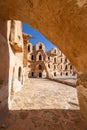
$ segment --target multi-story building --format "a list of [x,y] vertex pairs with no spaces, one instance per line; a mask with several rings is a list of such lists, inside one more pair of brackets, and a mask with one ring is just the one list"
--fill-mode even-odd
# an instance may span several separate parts
[[29,69],[28,73],[28,77],[41,78],[52,78],[67,77],[75,77],[76,75],[74,67],[72,66],[70,62],[66,57],[58,48],[54,48],[47,52],[46,51],[44,44],[40,42],[39,42],[33,46],[31,45],[33,44],[29,43],[28,48],[28,71]]
[[[29,79],[29,77],[42,78],[58,78],[59,76],[63,77],[64,76],[73,76],[75,73],[73,68],[71,64],[67,58],[61,53],[61,51],[56,48],[53,49],[48,52],[46,52],[45,47],[43,43],[39,42],[34,46],[33,47],[31,43],[28,43],[28,42],[31,37],[30,35],[22,33],[22,25],[21,21],[11,20],[5,21],[7,20],[0,20],[0,69],[1,67],[0,76],[0,98],[2,102],[8,98],[9,106],[8,105],[9,109],[11,107],[11,103],[10,102],[14,94],[15,93],[21,89],[25,84],[26,83],[28,83]],[[3,94],[3,90],[9,92]],[[7,89],[8,87],[8,91]]]
[[29,75],[27,76],[32,77],[38,77],[36,78],[40,77],[44,78],[47,77],[47,73],[45,64],[44,63],[46,59],[46,57],[47,57],[45,48],[44,44],[43,44],[39,42],[34,46],[31,46],[33,45],[29,43],[28,48],[28,61]]

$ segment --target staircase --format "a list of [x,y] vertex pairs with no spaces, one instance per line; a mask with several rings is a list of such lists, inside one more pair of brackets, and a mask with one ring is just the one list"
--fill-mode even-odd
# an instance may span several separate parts
[[52,78],[51,72],[48,66],[48,62],[47,64],[45,60],[44,63],[44,64],[47,75],[47,78]]

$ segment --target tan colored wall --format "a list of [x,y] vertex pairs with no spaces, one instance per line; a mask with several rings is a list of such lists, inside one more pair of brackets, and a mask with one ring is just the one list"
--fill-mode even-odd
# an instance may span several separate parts
[[0,20],[0,103],[1,101],[0,106],[0,111],[3,110],[4,112],[4,108],[2,107],[5,107],[5,111],[7,110],[8,104],[7,106],[8,94],[8,90],[9,82],[8,84],[9,70],[9,59],[10,61],[9,56],[9,48],[7,38],[7,21],[3,20]]
[[[32,44],[28,44],[30,47],[30,49],[28,53],[28,69],[29,71],[28,76],[30,77],[34,77],[35,79],[35,77],[39,78],[39,73],[42,73],[42,78],[50,77],[51,78],[76,78],[75,74],[74,76],[73,74],[74,70],[72,67],[72,69],[70,68],[71,64],[70,62],[60,50],[56,48],[51,49],[50,51],[46,53],[45,46],[43,45],[44,44],[39,42],[35,44],[35,46],[30,45]],[[39,58],[40,54],[42,56],[42,60],[40,62]],[[40,64],[42,68],[40,70],[38,67]],[[42,46],[41,50],[40,47],[39,49],[40,45],[42,45]],[[34,76],[32,76],[32,71],[34,74]],[[33,55],[33,60],[31,59],[32,57]],[[66,63],[65,60],[65,59],[67,59]],[[65,69],[66,67],[67,64],[67,69]],[[62,58],[62,62],[61,60]],[[62,69],[61,67],[62,65]],[[62,72],[62,76],[61,74]]]
[[[23,47],[23,42],[22,31],[21,22],[19,21],[15,21],[16,20],[12,21],[8,21],[7,24],[7,32],[9,51],[9,78],[8,76],[9,80],[9,101],[8,99],[9,109],[11,106],[11,99],[14,94],[15,93],[20,90],[23,85],[22,77],[23,75],[23,52],[21,52],[21,51]],[[21,76],[21,80],[19,81],[18,75],[19,71],[19,67],[21,67],[22,71]],[[16,47],[15,45],[16,43]]]
[[[77,74],[73,75],[74,71],[76,74],[74,67],[72,65],[68,59],[66,57],[59,49],[55,48],[51,49],[51,50],[47,52],[48,57],[48,61],[47,61],[49,69],[49,72],[52,78],[75,78],[78,76],[76,75]],[[72,66],[72,68],[69,67]],[[50,64],[50,68],[49,66]]]
[[[28,76],[31,77],[33,76],[31,75],[33,71],[34,72],[34,76],[33,77],[37,78],[35,77],[39,78],[39,73],[42,73],[42,78],[46,78],[47,77],[46,68],[44,62],[46,57],[45,46],[44,47],[43,43],[39,42],[34,46],[33,45],[32,49],[34,48],[34,50],[32,50],[28,53],[28,66],[29,72]],[[42,59],[43,60],[39,61],[39,57],[41,55]],[[40,64],[42,68],[40,70],[38,67]],[[31,59],[32,55],[34,56],[34,60]],[[41,44],[42,48],[40,50],[39,47]]]

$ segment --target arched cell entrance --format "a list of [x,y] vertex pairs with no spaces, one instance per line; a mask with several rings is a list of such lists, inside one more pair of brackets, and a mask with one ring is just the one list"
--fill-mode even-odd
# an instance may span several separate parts
[[78,89],[78,94],[81,110],[82,115],[83,119],[87,122],[87,102],[86,104],[87,96],[87,34],[87,0],[74,0],[68,1],[70,0],[63,1],[57,0],[54,2],[51,0],[46,1],[46,0],[40,1],[42,0],[35,0],[37,1],[31,0],[33,1],[22,0],[22,3],[20,0],[16,0],[10,1],[12,0],[7,0],[5,1],[1,0],[0,5],[0,17],[6,19],[17,19],[25,22],[37,29],[42,33],[52,42],[61,49],[64,54],[68,57],[71,62],[76,68],[78,72],[78,83],[77,81]]
[[39,78],[42,78],[42,72],[39,72]]
[[22,71],[21,67],[19,67],[18,72],[18,80],[21,81],[22,77]]

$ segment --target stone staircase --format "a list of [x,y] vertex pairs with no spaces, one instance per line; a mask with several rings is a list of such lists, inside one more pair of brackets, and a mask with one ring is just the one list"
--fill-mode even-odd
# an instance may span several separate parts
[[47,78],[52,78],[52,76],[49,68],[47,63],[45,62],[47,61],[44,61],[44,65],[47,73]]

